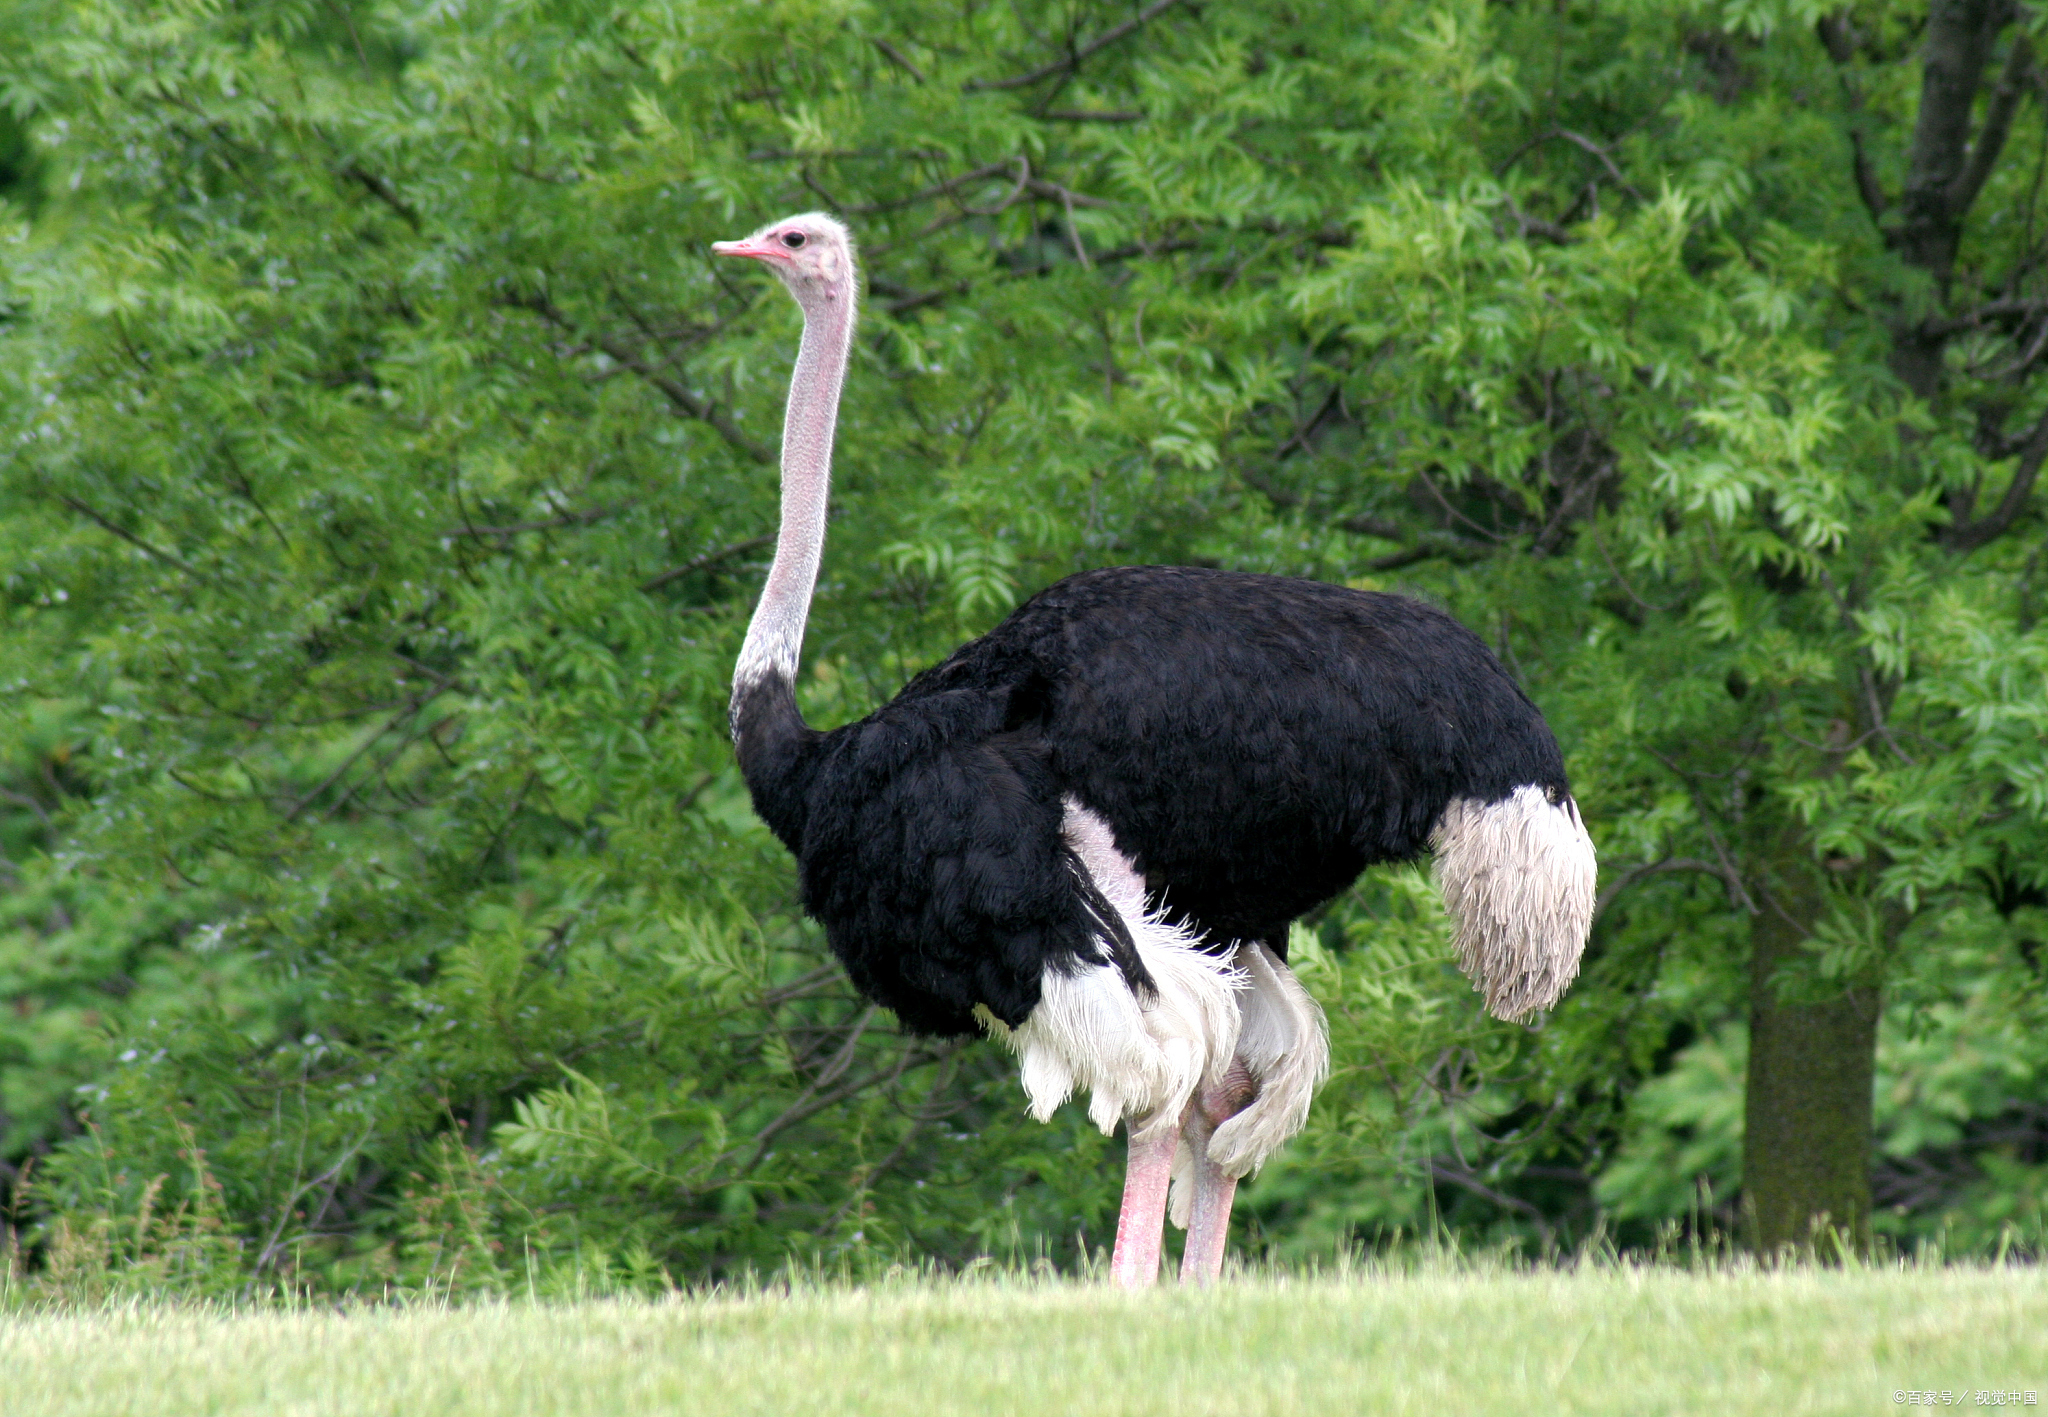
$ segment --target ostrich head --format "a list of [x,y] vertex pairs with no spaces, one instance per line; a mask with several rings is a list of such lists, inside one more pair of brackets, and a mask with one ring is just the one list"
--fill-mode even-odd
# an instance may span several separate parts
[[845,225],[823,213],[805,213],[771,222],[743,240],[714,242],[711,249],[718,255],[745,257],[761,261],[782,280],[805,312],[851,300],[856,282],[853,242]]

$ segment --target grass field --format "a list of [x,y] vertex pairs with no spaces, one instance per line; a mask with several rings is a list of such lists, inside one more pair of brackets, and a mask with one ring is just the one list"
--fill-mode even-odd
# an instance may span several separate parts
[[128,1414],[568,1415],[821,1414],[1115,1414],[1119,1417],[1379,1413],[1849,1414],[1917,1407],[1903,1395],[1948,1391],[1952,1405],[1980,1406],[1979,1394],[2048,1390],[2048,1273],[2024,1268],[1690,1273],[1589,1267],[1576,1272],[1369,1274],[1323,1279],[1246,1278],[1201,1295],[1167,1288],[1136,1299],[1068,1281],[916,1281],[663,1301],[230,1312],[158,1307],[0,1316],[0,1412],[10,1417],[124,1417]]

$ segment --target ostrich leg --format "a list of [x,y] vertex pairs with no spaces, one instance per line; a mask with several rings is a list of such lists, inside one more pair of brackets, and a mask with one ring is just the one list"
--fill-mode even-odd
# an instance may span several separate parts
[[1152,1286],[1158,1277],[1171,1171],[1180,1132],[1179,1119],[1165,1113],[1127,1124],[1129,1140],[1127,1171],[1110,1270],[1111,1283],[1119,1289],[1138,1290]]
[[1225,1173],[1208,1155],[1208,1144],[1216,1128],[1248,1106],[1256,1096],[1256,1086],[1242,1059],[1237,1059],[1219,1084],[1201,1089],[1188,1106],[1181,1132],[1192,1153],[1194,1190],[1180,1274],[1182,1283],[1206,1287],[1220,1276],[1237,1179]]

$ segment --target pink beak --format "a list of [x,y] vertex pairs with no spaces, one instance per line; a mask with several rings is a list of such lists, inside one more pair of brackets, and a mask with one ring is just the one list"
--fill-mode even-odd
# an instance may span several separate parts
[[712,243],[711,249],[715,254],[765,260],[786,258],[788,253],[772,242],[751,237],[735,241],[721,241]]

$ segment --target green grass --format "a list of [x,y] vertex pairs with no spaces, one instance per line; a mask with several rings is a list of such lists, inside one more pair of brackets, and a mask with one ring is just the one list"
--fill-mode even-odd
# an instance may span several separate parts
[[1117,1417],[1385,1413],[1823,1414],[1897,1411],[1896,1390],[1948,1389],[1972,1407],[1980,1390],[2048,1389],[2048,1274],[2032,1269],[1949,1268],[1764,1272],[1584,1267],[1575,1272],[1366,1274],[1321,1279],[1243,1278],[1205,1295],[1167,1288],[1135,1298],[1068,1281],[917,1281],[663,1301],[231,1312],[149,1306],[0,1317],[0,1411],[12,1417],[238,1414],[604,1414],[776,1414],[1113,1414]]

